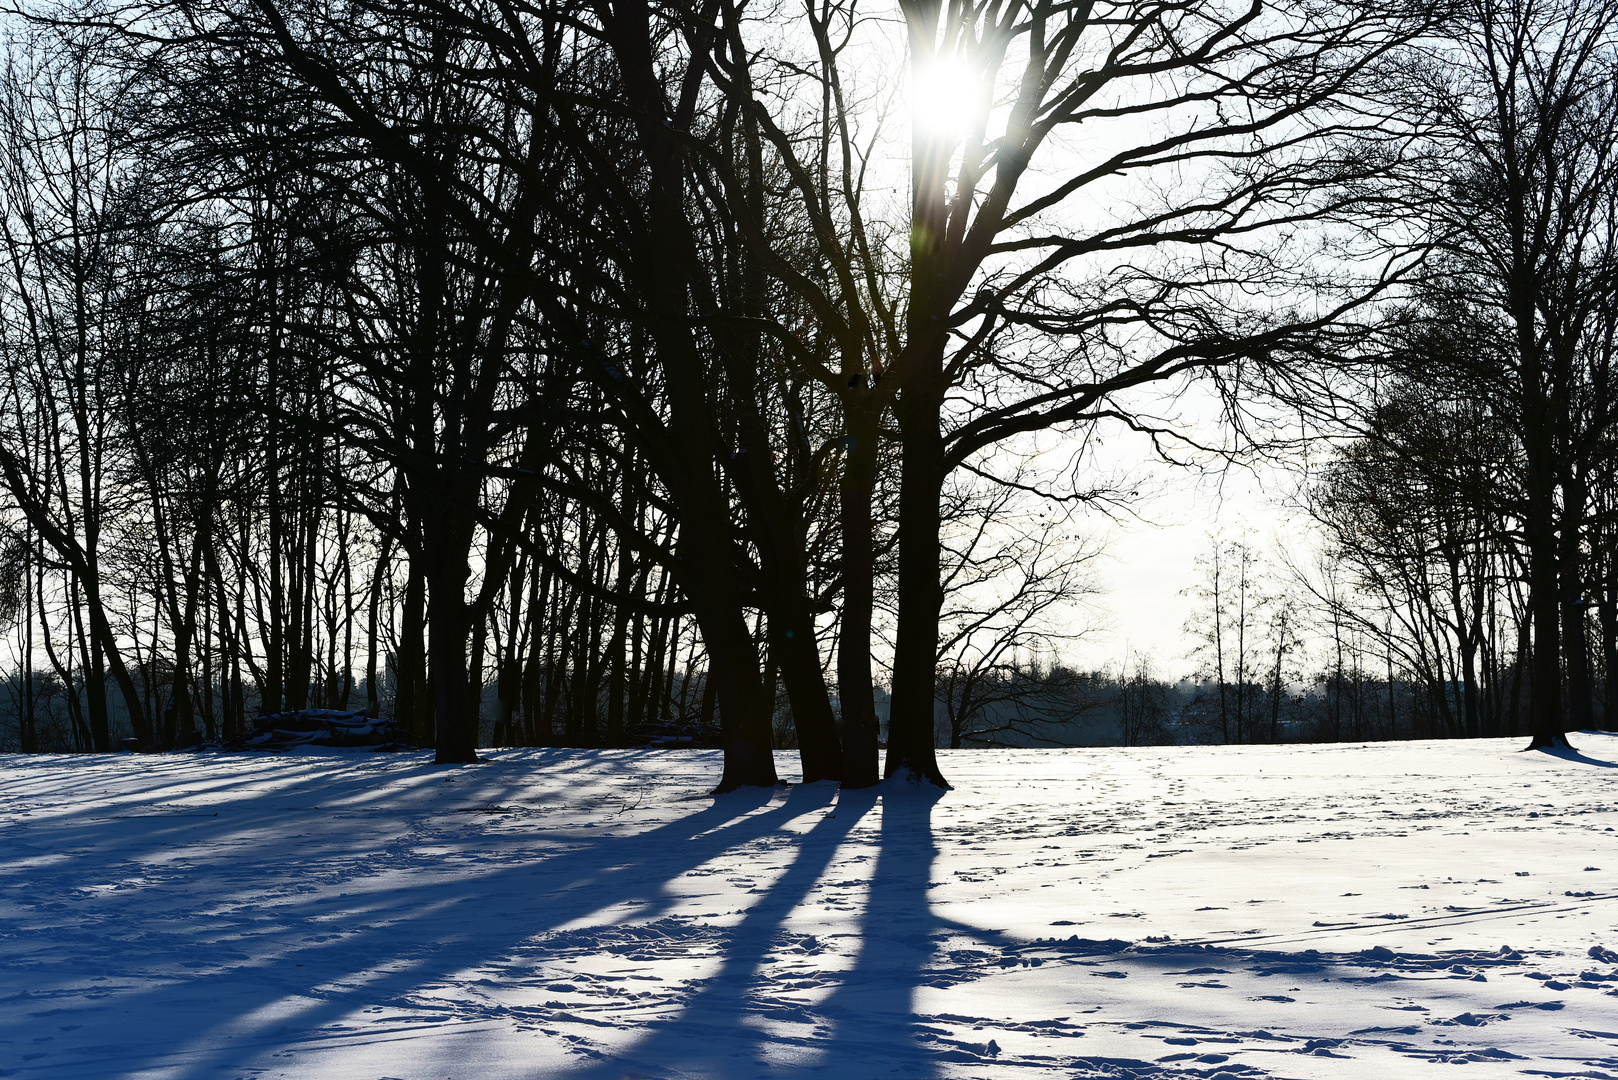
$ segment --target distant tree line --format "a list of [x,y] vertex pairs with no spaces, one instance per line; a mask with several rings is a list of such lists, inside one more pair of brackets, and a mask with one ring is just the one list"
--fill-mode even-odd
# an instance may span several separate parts
[[[1007,491],[1069,510],[1098,496],[1083,467],[1030,467],[1056,437],[1073,447],[1112,424],[1173,444],[1175,428],[1148,413],[1154,394],[1212,391],[1236,423],[1257,396],[1351,415],[1372,447],[1392,388],[1488,399],[1519,458],[1520,489],[1481,496],[1526,561],[1535,738],[1560,737],[1564,615],[1595,572],[1604,392],[1583,380],[1602,342],[1612,191],[1596,130],[1611,98],[1609,12],[1572,1],[1525,15],[1491,6],[1136,0],[1113,4],[903,2],[895,11],[835,0],[766,11],[725,0],[175,1],[32,9],[11,23],[0,95],[0,486],[5,498],[0,607],[14,636],[19,747],[39,748],[45,708],[80,749],[109,750],[118,716],[149,750],[240,731],[253,712],[320,706],[389,710],[449,762],[475,760],[486,688],[498,699],[492,738],[504,744],[618,745],[633,725],[672,714],[715,718],[724,732],[723,788],[773,783],[778,695],[807,779],[861,786],[905,770],[943,786],[934,752],[937,705],[968,710],[1052,640],[1048,615],[1083,591],[1061,525],[1007,529]],[[1477,382],[1419,357],[1427,325],[1488,338],[1492,352],[1464,349]],[[1492,56],[1519,17],[1537,20],[1505,87],[1487,109]],[[891,688],[885,765],[878,761],[878,676]]]

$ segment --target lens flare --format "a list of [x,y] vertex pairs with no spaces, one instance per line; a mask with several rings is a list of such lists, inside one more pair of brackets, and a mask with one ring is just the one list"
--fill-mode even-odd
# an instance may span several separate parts
[[933,136],[957,136],[964,132],[979,108],[980,83],[967,66],[950,57],[939,57],[917,67],[912,72],[911,95],[911,123],[917,132]]

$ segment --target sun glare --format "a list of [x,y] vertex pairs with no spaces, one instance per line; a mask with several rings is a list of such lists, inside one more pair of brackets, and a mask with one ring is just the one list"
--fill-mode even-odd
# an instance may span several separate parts
[[978,81],[967,66],[951,58],[941,58],[914,69],[911,86],[911,118],[915,131],[938,135],[958,135],[965,129],[978,105]]

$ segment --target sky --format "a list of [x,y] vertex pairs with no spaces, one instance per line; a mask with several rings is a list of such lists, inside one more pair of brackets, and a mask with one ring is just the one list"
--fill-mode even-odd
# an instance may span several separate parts
[[[1071,648],[1068,659],[1083,668],[1117,667],[1127,657],[1145,656],[1160,677],[1175,679],[1191,676],[1195,666],[1183,628],[1197,601],[1188,592],[1202,580],[1195,561],[1211,548],[1211,535],[1247,536],[1248,542],[1272,563],[1282,552],[1306,564],[1316,544],[1302,512],[1291,503],[1300,480],[1297,473],[1278,467],[1203,470],[1144,464],[1134,520],[1090,516],[1105,551],[1095,568],[1101,591],[1089,610],[1075,614],[1077,624],[1091,628]],[[1143,460],[1139,447],[1122,444],[1116,452]]]

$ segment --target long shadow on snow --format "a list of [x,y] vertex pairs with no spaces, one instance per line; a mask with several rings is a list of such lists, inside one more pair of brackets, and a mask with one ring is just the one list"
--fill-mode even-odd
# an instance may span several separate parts
[[[764,788],[724,795],[698,813],[631,836],[580,838],[584,845],[536,863],[390,891],[363,913],[365,929],[288,950],[267,962],[258,962],[186,979],[184,995],[188,1001],[212,1003],[206,1013],[212,1023],[200,1033],[196,1028],[197,1012],[185,1016],[183,1030],[152,1040],[152,1050],[142,1054],[135,1045],[96,1046],[71,1062],[49,1061],[49,1067],[85,1067],[104,1054],[123,1069],[165,1068],[173,1078],[219,1076],[287,1043],[289,1036],[306,1049],[321,1042],[320,1029],[374,1003],[403,1004],[412,991],[508,954],[526,941],[615,903],[640,902],[645,905],[637,919],[653,919],[670,905],[667,884],[731,848],[752,843],[772,833],[787,820],[825,804],[834,794],[829,785],[797,786],[780,805],[754,813],[777,793]],[[276,906],[274,921],[281,928],[330,926],[310,921],[334,914],[331,899],[289,903]],[[263,1022],[261,1031],[241,1030],[253,1015],[296,996],[316,1003]],[[152,992],[163,997],[142,1010],[179,1028],[173,1015],[173,986]],[[142,995],[120,995],[115,1002],[126,1009],[142,1009]],[[359,986],[334,989],[345,977],[361,977]],[[636,871],[646,864],[658,867],[652,875]],[[181,1046],[178,1059],[166,1049]]]
[[837,986],[830,998],[815,1006],[794,999],[785,980],[772,979],[768,958],[782,941],[783,925],[834,859],[838,848],[877,801],[875,790],[841,792],[835,813],[824,817],[799,840],[797,859],[728,936],[721,966],[677,1015],[656,1025],[646,1038],[603,1061],[570,1074],[576,1080],[619,1080],[623,1077],[699,1077],[703,1080],[751,1080],[783,1072],[818,1071],[846,1080],[936,1078],[941,1060],[979,1060],[960,1046],[927,1044],[934,1036],[917,1022],[914,995],[927,981],[937,933],[957,926],[933,915],[927,896],[936,851],[930,815],[939,793],[889,790],[883,795],[877,860],[857,938],[859,951],[853,966],[842,972],[817,972],[812,982]]
[[[228,837],[262,825],[282,832],[301,823],[285,814],[308,811],[316,798],[324,797],[329,810],[364,809],[366,801],[380,797],[375,778],[383,773],[398,786],[431,791],[442,776],[442,768],[424,762],[359,760],[334,773],[332,763],[317,757],[295,758],[178,754],[170,755],[104,757],[81,756],[66,779],[59,774],[59,761],[45,761],[39,779],[14,759],[5,761],[8,781],[24,789],[20,799],[29,812],[43,811],[53,849],[72,852],[76,876],[93,881],[194,842],[199,829],[222,830]],[[208,803],[182,807],[154,801],[166,795],[173,799],[206,799]],[[119,792],[110,799],[96,798],[113,784]],[[48,782],[48,790],[34,793],[26,785]],[[140,764],[140,773],[132,778],[126,770],[134,761]],[[211,766],[215,773],[197,775]]]
[[918,1023],[916,993],[930,981],[928,970],[940,934],[949,929],[969,929],[937,917],[927,895],[937,851],[930,815],[943,792],[925,785],[915,791],[897,790],[891,780],[885,789],[878,863],[869,888],[858,959],[822,1010],[835,1028],[823,1060],[833,1075],[850,1080],[898,1076],[922,1079],[939,1076],[939,1061],[965,1056],[959,1047],[925,1045],[931,1034]]
[[[634,1076],[693,1075],[713,1080],[748,1080],[768,1073],[767,1045],[813,1046],[814,1039],[780,1038],[779,1025],[812,1024],[813,1009],[787,999],[768,996],[776,988],[770,956],[782,943],[785,922],[802,903],[832,861],[838,849],[876,802],[872,791],[840,791],[835,810],[822,817],[796,843],[797,855],[785,872],[746,912],[740,924],[726,932],[721,964],[673,1018],[655,1024],[644,1039],[575,1076],[619,1080],[630,1067]],[[775,1024],[775,1034],[765,1028]]]
[[[124,1068],[167,1067],[175,1077],[209,1077],[244,1065],[279,1045],[311,1050],[333,1037],[320,1031],[371,1003],[407,1004],[413,991],[507,954],[566,923],[615,904],[639,900],[636,923],[649,922],[669,906],[666,885],[727,850],[756,842],[833,797],[828,785],[794,788],[782,804],[758,813],[776,793],[753,790],[722,797],[698,813],[632,836],[573,837],[584,845],[539,862],[391,891],[363,910],[364,929],[289,948],[277,957],[188,978],[180,992],[186,1001],[209,1007],[188,1012],[188,1024],[205,1014],[214,1022],[203,1032],[189,1027],[180,1038],[150,1040],[150,1051],[129,1043],[85,1048],[68,1067],[85,1067],[104,1055],[115,1056]],[[786,872],[728,936],[722,969],[682,1011],[678,1026],[714,1037],[696,1054],[689,1035],[657,1031],[628,1054],[653,1064],[683,1057],[705,1076],[752,1076],[767,1068],[766,1043],[782,1051],[781,1026],[821,1016],[825,1023],[784,1049],[843,1075],[933,1077],[938,1059],[959,1052],[921,1046],[912,1002],[932,955],[934,934],[956,926],[932,915],[926,896],[935,853],[930,817],[934,797],[903,791],[884,800],[881,840],[853,969],[824,978],[839,987],[819,1009],[772,997],[761,970],[785,919],[801,904],[850,832],[874,804],[874,792],[843,794],[838,811],[787,842],[798,854]],[[343,903],[329,898],[276,905],[271,933],[327,926],[313,921],[345,910]],[[116,1004],[141,1011],[142,997],[161,997],[145,1010],[156,1019],[174,1010],[176,986],[146,994],[118,995]],[[240,1030],[252,1015],[294,998],[315,1002],[278,1013],[255,1030]],[[355,778],[310,776],[307,782],[324,784],[323,802],[331,806]],[[135,847],[162,846],[172,835],[162,827],[136,839]],[[750,1018],[777,1022],[775,1037],[746,1023]],[[413,783],[423,783],[439,771],[407,767]],[[345,976],[366,976],[360,988],[342,987]],[[465,1020],[467,1002],[457,1002],[454,1015]],[[211,784],[216,796],[237,785]],[[660,864],[651,876],[639,870],[647,863]],[[734,1066],[729,1073],[714,1073],[715,1064]],[[727,1044],[721,1063],[712,1047]],[[163,1048],[181,1045],[178,1058]],[[241,786],[269,778],[252,775]]]
[[[603,908],[637,900],[644,905],[635,920],[651,921],[671,906],[667,885],[728,850],[761,840],[786,822],[823,804],[833,796],[830,786],[793,787],[783,802],[760,813],[751,812],[770,803],[776,791],[752,788],[715,798],[711,806],[693,815],[628,837],[604,837],[531,866],[508,868],[472,878],[457,888],[441,885],[415,887],[391,896],[394,918],[378,913],[381,925],[366,931],[362,938],[385,946],[380,956],[367,955],[351,966],[357,975],[390,961],[396,965],[381,978],[369,977],[358,994],[362,1002],[402,1004],[411,992],[508,953],[535,937]],[[320,1028],[352,1014],[360,1002],[341,994],[275,1025],[276,1033],[295,1033],[305,1047],[320,1041]],[[176,1076],[211,1077],[260,1054],[263,1044],[239,1055],[221,1047],[204,1061],[192,1062]],[[282,958],[281,968],[293,961],[316,962],[325,945]],[[402,965],[399,945],[423,941],[422,952]],[[346,952],[360,944],[351,936],[333,945]],[[645,863],[660,864],[655,875],[636,872]],[[286,995],[269,993],[264,1004]],[[239,1009],[244,1016],[253,1010],[250,1004]]]

